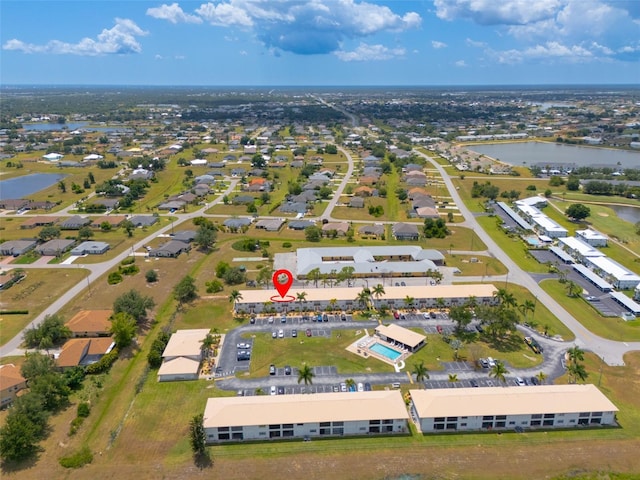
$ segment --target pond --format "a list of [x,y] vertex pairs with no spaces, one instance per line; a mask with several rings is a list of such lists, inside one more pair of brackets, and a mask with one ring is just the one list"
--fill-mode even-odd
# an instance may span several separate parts
[[25,198],[32,194],[55,184],[67,176],[63,174],[37,173],[0,181],[0,200]]
[[627,151],[602,148],[575,146],[541,142],[522,142],[517,143],[483,144],[467,146],[468,149],[515,166],[528,166],[537,165],[543,168],[547,165],[554,166],[586,166],[616,168],[620,167],[640,169],[640,152]]
[[619,205],[606,205],[610,208],[616,212],[617,216],[621,219],[634,224],[640,221],[640,207],[625,206]]
[[67,130],[72,131],[80,129],[89,131],[110,132],[133,130],[130,128],[123,127],[119,129],[114,127],[100,127],[88,126],[89,122],[78,122],[76,123],[67,123],[63,124],[53,123],[44,123],[24,124],[23,127],[26,131],[56,131]]

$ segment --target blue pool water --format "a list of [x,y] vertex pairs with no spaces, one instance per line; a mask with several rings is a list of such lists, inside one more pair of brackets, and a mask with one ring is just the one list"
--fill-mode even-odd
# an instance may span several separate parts
[[534,246],[538,246],[540,245],[540,241],[537,238],[533,237],[527,237],[526,240],[530,245]]
[[390,360],[394,361],[401,356],[401,353],[380,343],[376,343],[369,347],[370,351],[371,350],[390,359]]

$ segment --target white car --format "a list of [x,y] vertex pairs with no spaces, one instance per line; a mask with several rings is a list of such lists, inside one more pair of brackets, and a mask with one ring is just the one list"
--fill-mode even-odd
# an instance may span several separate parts
[[277,395],[277,390],[276,386],[271,386],[270,389],[270,395]]
[[488,357],[487,360],[490,368],[492,368],[496,365],[496,361],[491,357]]
[[526,385],[524,379],[520,377],[516,377],[515,381],[518,386],[524,386]]
[[363,383],[358,383],[357,386],[357,390],[358,392],[362,392],[364,391],[364,387]]
[[278,329],[278,338],[284,338],[284,332],[281,328],[279,331]]

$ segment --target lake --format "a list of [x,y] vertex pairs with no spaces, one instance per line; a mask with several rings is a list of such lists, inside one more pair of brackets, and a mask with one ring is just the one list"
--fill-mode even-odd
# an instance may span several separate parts
[[37,173],[0,181],[0,200],[25,198],[32,194],[55,184],[67,176],[63,174]]
[[60,131],[64,129],[71,131],[82,129],[82,130],[104,132],[129,131],[133,129],[125,127],[120,128],[110,127],[89,127],[89,122],[80,122],[76,123],[67,123],[63,124],[51,123],[44,123],[24,124],[23,127],[26,131]]
[[608,208],[610,208],[616,212],[617,216],[621,219],[634,224],[640,221],[640,207],[636,207],[616,205],[607,205]]
[[568,165],[606,167],[615,168],[619,167],[640,169],[640,152],[588,147],[564,145],[552,143],[538,142],[521,142],[519,143],[482,144],[467,146],[469,150],[488,156],[514,166],[549,165],[554,166],[563,164]]

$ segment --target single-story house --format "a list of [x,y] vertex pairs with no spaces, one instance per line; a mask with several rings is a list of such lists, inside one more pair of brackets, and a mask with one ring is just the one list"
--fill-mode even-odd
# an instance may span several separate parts
[[134,226],[139,227],[148,227],[153,225],[159,221],[158,217],[150,215],[135,215],[129,219],[133,224]]
[[312,226],[315,226],[315,223],[311,221],[307,220],[293,220],[288,223],[288,228],[293,230],[297,230],[299,231]]
[[89,218],[76,215],[71,217],[70,217],[63,221],[59,225],[62,230],[78,230],[85,226],[90,225],[93,221]]
[[215,179],[213,175],[209,174],[205,174],[194,178],[194,182],[196,185],[199,184],[206,184],[210,185],[215,183]]
[[308,206],[306,202],[289,202],[281,205],[278,210],[283,213],[301,213],[303,214],[307,212]]
[[413,224],[401,223],[402,222],[393,224],[392,229],[393,235],[396,240],[412,240],[414,241],[419,239],[419,235],[418,226]]
[[355,197],[355,196],[350,198],[349,205],[350,208],[364,208],[364,199],[360,197]]
[[162,354],[163,362],[158,372],[158,381],[196,380],[198,377],[198,373],[203,354],[203,341],[210,332],[208,329],[190,329],[186,330],[179,330],[173,333]]
[[364,225],[357,230],[360,235],[365,235],[379,237],[385,234],[385,229],[384,225]]
[[118,228],[127,218],[123,215],[103,215],[103,216],[92,218],[92,222],[91,226],[95,228],[100,228],[104,222],[108,224],[113,228]]
[[91,241],[85,241],[75,247],[71,251],[71,255],[75,255],[78,256],[88,254],[98,254],[98,255],[106,253],[109,250],[110,246],[107,242]]
[[307,190],[300,193],[300,194],[291,197],[287,199],[293,203],[312,203],[317,201],[317,195],[315,191],[311,190]]
[[36,246],[36,251],[42,255],[47,256],[56,256],[60,255],[70,249],[75,244],[75,240],[67,239],[53,239],[49,241],[37,247]]
[[19,392],[27,387],[27,381],[22,375],[20,369],[13,364],[7,364],[3,365],[0,365],[0,408],[3,408],[11,404],[17,397]]
[[333,230],[337,231],[339,236],[346,236],[350,226],[348,222],[330,222],[323,225],[322,228],[323,233],[326,235]]
[[285,222],[285,219],[278,218],[276,219],[263,219],[258,221],[255,226],[258,229],[263,229],[269,231],[276,232],[280,230]]
[[69,368],[77,366],[86,366],[95,363],[108,353],[115,347],[115,343],[111,337],[100,337],[98,338],[77,338],[68,340],[63,346],[56,360],[58,367],[63,368]]
[[119,199],[111,198],[95,198],[97,199],[92,199],[88,202],[92,205],[95,205],[102,206],[109,210],[116,209],[119,205]]
[[41,157],[49,161],[56,162],[63,158],[63,155],[61,154],[52,152],[44,155]]
[[151,249],[148,253],[149,257],[178,257],[181,253],[190,251],[191,248],[188,243],[176,240],[172,240],[154,249]]
[[30,200],[26,199],[5,199],[0,201],[0,208],[7,210],[16,210],[16,211],[21,209],[28,208],[29,204],[30,204]]
[[186,243],[191,243],[195,238],[197,234],[196,231],[192,230],[184,230],[176,232],[171,236],[172,240],[179,241]]
[[419,207],[415,209],[415,214],[420,218],[429,218],[434,219],[441,218],[437,209],[433,207],[423,206],[425,207]]
[[27,239],[23,240],[11,240],[4,242],[0,245],[0,255],[12,256],[16,257],[20,255],[24,254],[33,249],[37,246],[37,240],[31,239]]
[[38,216],[34,217],[30,217],[23,222],[20,226],[21,229],[30,229],[38,227],[48,226],[52,226],[58,221],[59,217],[45,216]]
[[374,196],[377,191],[376,189],[366,186],[360,186],[356,188],[353,190],[355,196],[362,197],[367,197]]
[[255,197],[248,195],[237,195],[231,200],[232,204],[237,205],[244,205],[253,203],[256,199]]
[[111,323],[110,319],[113,313],[113,310],[81,310],[72,317],[65,325],[71,330],[73,337],[101,337],[110,336]]
[[593,425],[615,425],[615,415],[618,409],[597,387],[591,384],[516,386],[504,388],[468,388],[411,390],[412,409],[419,420],[422,432],[512,430],[518,427],[523,429],[538,428],[566,428]]
[[159,205],[158,204],[158,209],[161,210],[177,210],[181,209],[185,206],[186,202],[181,200],[175,200],[171,201],[165,202]]
[[408,422],[409,418],[405,403],[399,390],[384,391],[353,392],[258,396],[215,398],[208,399],[204,412],[203,424],[207,443],[216,443],[228,441],[321,438],[361,435],[368,436],[378,434],[409,434]]
[[241,218],[230,218],[224,221],[223,224],[226,227],[231,230],[235,230],[240,229],[244,227],[248,227],[252,223],[252,219],[240,217]]

